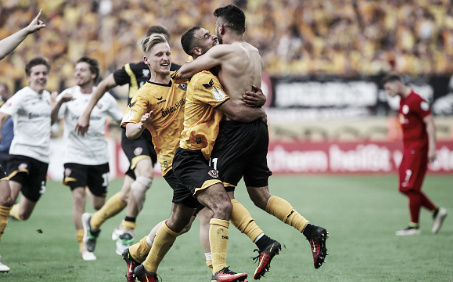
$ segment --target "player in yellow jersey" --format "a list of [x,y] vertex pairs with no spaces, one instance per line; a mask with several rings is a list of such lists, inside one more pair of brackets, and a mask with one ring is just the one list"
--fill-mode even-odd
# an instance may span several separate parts
[[[172,244],[176,237],[188,223],[193,213],[193,209],[189,209],[187,205],[181,204],[183,197],[194,200],[192,193],[199,199],[218,216],[228,218],[231,211],[231,204],[220,181],[213,176],[207,181],[218,184],[212,188],[206,189],[215,196],[208,195],[207,191],[201,191],[196,193],[188,190],[177,182],[178,187],[167,178],[168,172],[164,177],[175,190],[172,213],[170,217],[157,232],[156,238],[146,259],[138,258],[143,261],[143,265],[137,267],[137,253],[143,254],[143,249],[147,248],[146,242],[136,244],[129,249],[132,254],[125,254],[125,259],[129,266],[135,269],[135,274],[140,281],[157,281],[156,272],[159,263]],[[155,110],[151,113],[145,113],[151,108],[141,106],[137,106],[144,104],[137,93],[137,100],[134,98],[130,112],[126,114],[123,122],[129,121],[126,126],[126,129],[128,137],[134,137],[139,135],[145,126],[166,119],[181,107],[176,103],[172,106],[165,109],[160,109],[157,115]],[[232,115],[239,119],[245,119],[244,115],[250,115],[250,111],[255,113],[254,119],[264,116],[264,112],[243,106],[238,107],[230,101],[227,96],[222,96],[223,92],[219,92],[219,103],[229,108]],[[224,273],[224,281],[232,281],[238,279],[245,278],[245,274],[230,275],[232,273]],[[145,59],[149,64],[155,68],[157,63],[149,60]],[[210,170],[206,160],[202,156],[204,167]],[[163,69],[161,68],[169,62],[163,62],[158,64],[158,69]],[[159,98],[163,101],[167,95],[161,94],[154,98]],[[159,155],[162,151],[157,148],[160,141],[155,141],[156,149]],[[151,133],[158,133],[157,130],[150,128]],[[159,82],[162,84],[167,82],[166,78]],[[222,240],[220,233],[218,238],[214,238],[214,240]],[[153,253],[159,249],[159,253],[157,256]],[[127,277],[131,276],[128,270]],[[173,138],[168,141],[175,142]],[[153,48],[153,52],[159,52]],[[144,114],[140,120],[140,114]],[[207,150],[204,154],[210,154]],[[160,159],[161,165],[164,160]],[[229,210],[224,211],[227,206]]]
[[[230,121],[224,121],[221,126],[211,158],[213,168],[218,169],[220,178],[229,185],[236,186],[242,175],[250,197],[255,205],[301,232],[310,243],[314,262],[314,268],[318,268],[322,265],[327,254],[326,242],[327,236],[327,230],[323,227],[312,225],[285,200],[269,193],[268,178],[271,174],[267,166],[267,154],[269,137],[267,125],[259,121],[255,121],[247,124]],[[218,70],[219,79],[228,94],[235,103],[244,104],[243,93],[254,85],[260,86],[263,63],[257,48],[244,41],[243,36],[245,29],[245,15],[241,9],[233,5],[229,5],[215,10],[216,22],[216,34],[220,43],[226,43],[212,47],[200,58],[182,66],[175,77],[176,80],[189,78],[201,71],[214,68]],[[175,174],[178,170],[176,158],[178,154],[176,154],[174,164]],[[260,252],[260,257],[270,256],[265,252]],[[255,271],[255,277],[260,274]]]

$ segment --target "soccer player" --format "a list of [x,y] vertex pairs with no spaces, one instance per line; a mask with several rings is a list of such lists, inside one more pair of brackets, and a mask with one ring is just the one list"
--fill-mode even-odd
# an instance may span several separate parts
[[[122,147],[130,163],[130,166],[126,174],[121,191],[111,197],[99,211],[92,215],[86,213],[83,220],[89,228],[86,231],[87,234],[85,243],[88,250],[94,251],[97,238],[99,234],[101,225],[109,218],[117,214],[127,206],[126,215],[119,228],[114,230],[112,237],[113,240],[117,240],[116,247],[116,254],[121,255],[124,249],[132,245],[134,240],[134,230],[136,227],[136,218],[143,207],[147,190],[150,188],[154,176],[153,167],[157,160],[150,132],[146,130],[137,139],[128,139],[125,135],[124,129],[121,141]],[[150,77],[150,71],[147,65],[142,61],[141,62],[127,64],[110,75],[100,82],[89,103],[86,109],[79,119],[76,126],[76,130],[83,136],[89,128],[90,115],[96,104],[106,91],[118,85],[129,85],[128,105],[140,87],[143,86]],[[169,42],[170,38],[170,34],[166,28],[162,26],[151,26],[147,32],[147,36],[155,34],[163,35]],[[173,71],[181,67],[176,64],[172,64],[169,69]]]
[[[130,104],[129,111],[125,116],[122,124],[126,126],[126,135],[131,138],[138,136],[147,127],[152,133],[154,142],[160,163],[163,168],[164,177],[174,190],[173,207],[171,216],[158,230],[152,246],[147,241],[152,240],[148,236],[125,251],[124,258],[128,265],[127,276],[130,282],[134,279],[130,269],[134,269],[135,276],[141,281],[157,281],[156,271],[159,264],[177,237],[189,222],[193,212],[194,200],[193,193],[206,206],[214,212],[214,217],[220,214],[224,217],[228,217],[231,210],[223,211],[226,207],[231,208],[231,203],[221,182],[215,177],[206,173],[207,179],[196,179],[201,183],[199,187],[204,187],[198,191],[190,190],[178,181],[173,173],[172,164],[174,151],[179,144],[179,135],[183,127],[184,112],[185,94],[181,100],[175,99],[175,95],[170,87],[176,87],[170,78],[168,67],[170,62],[169,49],[163,42],[157,44],[153,47],[147,44],[145,40],[143,45],[145,60],[149,65],[152,73],[150,83],[141,88]],[[218,104],[227,104],[236,118],[242,119],[251,112],[260,112],[255,118],[261,117],[265,112],[243,106],[237,106],[228,101],[228,97],[217,91]],[[221,228],[217,228],[218,232],[209,232],[211,250],[214,250],[212,242],[226,237]],[[246,274],[231,275],[225,273],[226,282],[238,279],[242,281]],[[200,150],[196,152],[202,155],[202,167],[207,173],[210,169]],[[205,130],[204,134],[215,137],[215,133],[208,127],[204,126]],[[175,130],[164,132],[161,124],[178,128]],[[167,150],[158,149],[158,146],[169,146]],[[212,120],[201,120],[199,124],[203,124]],[[171,118],[178,111],[178,119]],[[160,138],[165,138],[166,142],[162,142]],[[212,263],[214,268],[214,258],[213,254]],[[215,118],[223,118],[221,114]],[[218,237],[212,238],[213,233]],[[208,191],[215,196],[208,195]],[[205,153],[210,154],[207,149]],[[210,89],[207,93],[212,93]],[[199,168],[194,166],[194,170]],[[144,263],[138,266],[140,262]]]
[[105,128],[108,116],[119,123],[122,119],[123,114],[114,97],[108,93],[104,94],[95,107],[91,116],[91,126],[83,137],[77,134],[74,130],[78,117],[82,114],[90,100],[96,88],[95,83],[99,75],[99,65],[96,60],[88,57],[82,57],[76,62],[74,74],[76,86],[66,89],[58,96],[55,104],[52,109],[52,120],[64,118],[64,137],[65,141],[64,168],[64,175],[63,184],[70,187],[73,200],[73,219],[76,230],[76,236],[83,260],[95,260],[96,256],[91,252],[87,250],[83,242],[84,230],[81,219],[82,215],[85,211],[86,197],[85,187],[88,187],[92,205],[94,209],[99,210],[104,204],[109,182],[109,157],[105,135]]
[[[243,173],[245,183],[250,197],[256,206],[260,208],[301,232],[310,243],[316,270],[322,265],[327,254],[326,243],[328,233],[324,227],[312,225],[285,200],[269,193],[268,178],[271,174],[267,166],[268,132],[267,125],[259,119],[247,124],[228,121],[222,123],[211,158],[211,163],[214,169],[219,171],[219,178],[230,186],[236,186],[241,175],[238,171]],[[257,49],[243,40],[245,29],[245,15],[241,9],[233,5],[229,5],[215,10],[216,22],[216,34],[220,43],[225,43],[213,47],[197,60],[184,64],[174,76],[176,80],[189,78],[200,71],[219,67],[219,79],[231,99],[239,104],[244,104],[243,93],[254,85],[261,86],[262,60]],[[228,144],[229,150],[222,149]],[[176,154],[175,159],[175,171],[177,171],[176,160]]]
[[6,120],[11,116],[14,123],[14,136],[10,150],[10,158],[8,165],[9,184],[11,188],[11,197],[14,202],[21,190],[22,194],[19,204],[13,206],[9,214],[19,220],[25,220],[29,218],[37,202],[45,191],[46,177],[49,159],[49,146],[50,140],[51,118],[50,93],[45,90],[47,82],[50,65],[47,59],[42,57],[35,57],[26,64],[26,72],[29,85],[20,90],[12,97],[8,101],[0,110],[0,128],[2,128]]
[[[28,35],[37,31],[46,26],[40,19],[41,14],[43,10],[40,10],[37,16],[32,20],[28,26],[5,38],[0,41],[0,60],[2,59],[14,50]],[[4,176],[6,167],[0,167],[0,235],[0,239],[6,227],[11,207],[15,203],[11,197],[11,191],[8,180]],[[2,263],[0,259],[0,272],[9,272],[10,268]],[[0,133],[0,141],[2,137]]]
[[432,202],[421,190],[423,181],[427,170],[428,162],[433,162],[436,158],[436,149],[435,126],[434,121],[429,108],[429,104],[409,87],[405,85],[401,76],[394,74],[389,74],[382,79],[383,86],[388,95],[392,97],[400,96],[399,118],[403,133],[403,157],[399,169],[399,192],[406,195],[409,201],[410,222],[407,228],[396,232],[397,236],[415,235],[420,234],[419,225],[419,215],[422,206],[431,212],[434,221],[432,229],[432,233],[437,233],[440,229],[447,215],[447,210],[444,208],[436,207]]

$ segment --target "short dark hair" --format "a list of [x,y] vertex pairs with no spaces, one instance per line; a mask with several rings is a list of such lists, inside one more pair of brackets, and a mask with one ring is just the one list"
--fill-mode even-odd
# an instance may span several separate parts
[[402,83],[404,83],[403,80],[403,78],[399,75],[395,73],[390,73],[388,74],[382,78],[381,83],[383,85],[384,85],[389,82],[393,82],[398,81]]
[[245,15],[243,11],[238,7],[233,5],[226,5],[228,6],[217,8],[214,12],[214,16],[218,18],[222,18],[226,22],[225,26],[236,32],[237,34],[241,34],[244,32],[245,26]]
[[26,64],[25,69],[26,74],[29,75],[31,74],[31,68],[38,65],[45,65],[47,68],[49,72],[50,70],[50,64],[47,58],[40,56],[39,56],[32,59]]
[[196,41],[194,36],[194,32],[202,28],[200,26],[196,26],[189,29],[186,33],[185,32],[181,38],[181,44],[183,49],[186,53],[187,54],[191,56],[193,55],[193,49],[196,45]]
[[167,37],[167,41],[170,41],[171,37],[169,32],[165,27],[158,25],[154,25],[156,26],[152,26],[147,30],[146,37],[152,36],[150,35],[155,34],[163,34]]
[[84,62],[88,64],[91,73],[96,74],[94,81],[96,81],[99,76],[100,70],[99,64],[97,60],[84,56],[83,56],[76,62],[79,63]]

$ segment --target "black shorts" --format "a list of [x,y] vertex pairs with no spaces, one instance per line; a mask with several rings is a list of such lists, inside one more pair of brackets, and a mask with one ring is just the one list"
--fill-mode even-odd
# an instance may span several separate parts
[[228,191],[235,188],[243,175],[246,186],[257,187],[263,187],[268,185],[268,178],[272,174],[267,165],[267,157],[269,141],[268,126],[260,120],[257,120],[249,123],[241,123],[233,121],[225,121],[220,124],[219,133],[214,146],[209,163],[211,167],[219,171],[219,176]]
[[177,148],[175,154],[173,161],[173,172],[180,182],[189,189],[192,195],[195,195],[198,190],[204,189],[216,183],[222,183],[218,176],[218,172],[209,166],[201,151],[199,150],[192,150]]
[[48,164],[29,157],[17,155],[11,155],[9,160],[7,169],[8,173],[8,177],[10,181],[14,181],[20,183],[22,186],[21,191],[24,196],[31,201],[36,203],[39,199],[45,192],[46,188],[46,176],[48,168]]
[[153,167],[157,161],[157,155],[152,142],[152,138],[151,134],[148,130],[144,130],[141,136],[136,139],[128,139],[125,134],[126,131],[124,127],[123,129],[121,141],[122,148],[130,163],[129,169],[125,174],[135,179],[135,175],[133,171],[138,161],[145,158],[151,158],[152,163]]
[[190,190],[181,183],[175,175],[172,169],[164,175],[164,178],[169,185],[173,190],[173,197],[172,202],[175,203],[181,203],[191,208],[198,208],[199,206],[203,207],[202,206],[196,199],[192,194]]
[[0,181],[7,180],[8,180],[7,177],[6,171],[4,167],[0,164]]
[[92,194],[96,196],[102,197],[106,197],[108,189],[109,179],[109,167],[108,163],[103,164],[99,165],[86,165],[74,163],[64,163],[64,173],[63,184],[69,186],[71,190],[73,190],[79,187],[88,187]]

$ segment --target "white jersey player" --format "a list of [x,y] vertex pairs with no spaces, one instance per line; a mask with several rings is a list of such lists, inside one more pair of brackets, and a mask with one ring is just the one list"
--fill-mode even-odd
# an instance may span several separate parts
[[45,90],[47,83],[50,65],[47,59],[42,57],[36,57],[28,62],[25,68],[29,85],[19,91],[12,97],[8,101],[0,110],[0,130],[7,118],[12,117],[14,125],[14,136],[10,150],[10,159],[8,163],[7,169],[11,191],[11,197],[15,202],[19,192],[23,192],[19,203],[13,206],[10,212],[10,216],[20,220],[25,220],[29,218],[37,202],[45,191],[46,177],[49,159],[49,150],[51,123],[51,116],[50,93]]
[[72,192],[73,200],[73,219],[76,230],[76,235],[83,260],[96,260],[95,254],[88,250],[84,242],[91,238],[84,238],[84,229],[89,228],[82,223],[82,215],[85,211],[86,193],[85,186],[90,190],[89,194],[94,209],[99,210],[104,204],[108,188],[109,160],[105,130],[108,115],[115,121],[121,121],[123,114],[115,99],[108,92],[101,98],[93,110],[90,120],[91,125],[87,133],[83,136],[77,134],[75,130],[77,121],[87,106],[96,88],[94,84],[99,74],[99,66],[96,60],[86,57],[82,57],[77,61],[74,74],[77,85],[63,91],[56,99],[56,103],[52,109],[52,120],[64,117],[64,137],[66,146],[64,158],[64,175],[63,184],[69,186]]

